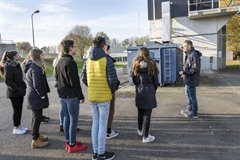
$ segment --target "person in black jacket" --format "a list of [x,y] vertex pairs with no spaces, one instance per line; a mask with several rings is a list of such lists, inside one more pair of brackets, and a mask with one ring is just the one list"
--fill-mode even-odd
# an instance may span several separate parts
[[144,47],[143,47],[139,49],[139,54],[134,61],[133,64],[131,71],[131,75],[133,82],[134,83],[136,87],[136,91],[135,102],[138,109],[138,131],[137,131],[139,136],[143,136],[143,143],[147,143],[155,141],[155,137],[149,134],[150,122],[152,110],[153,108],[157,107],[156,95],[156,91],[158,86],[158,74],[159,72],[156,65],[155,61],[150,58],[148,49]]
[[21,123],[22,111],[24,96],[26,92],[26,85],[24,81],[23,80],[23,76],[19,61],[21,59],[20,58],[19,54],[15,51],[7,51],[3,54],[0,66],[0,73],[2,77],[4,77],[5,82],[7,86],[7,96],[11,101],[13,109],[13,122],[14,126],[13,130],[13,134],[24,134],[27,132],[28,128],[21,127]]
[[185,117],[190,118],[198,118],[198,105],[196,93],[196,88],[198,81],[200,73],[200,65],[201,59],[200,61],[201,54],[200,52],[195,50],[193,46],[192,41],[188,40],[185,40],[182,46],[183,52],[185,52],[186,53],[185,58],[183,69],[183,70],[179,72],[179,73],[183,79],[185,84],[185,92],[187,99],[187,108],[186,110],[182,110],[181,112]]
[[79,108],[80,103],[84,103],[85,100],[82,91],[79,78],[77,65],[73,58],[73,57],[76,53],[76,46],[74,45],[74,41],[70,40],[63,40],[60,45],[61,49],[61,53],[62,55],[57,64],[55,68],[55,72],[56,84],[59,97],[60,98],[61,108],[64,114],[63,127],[66,140],[65,148],[68,152],[69,153],[78,152],[87,149],[87,146],[76,140],[76,136],[78,120],[79,111],[80,107]]
[[49,104],[48,94],[50,91],[48,83],[46,77],[44,63],[44,58],[43,53],[41,50],[37,49],[32,49],[30,52],[33,63],[32,63],[27,71],[26,77],[27,89],[26,99],[27,103],[27,107],[32,110],[32,140],[31,147],[34,148],[39,148],[46,147],[48,144],[48,137],[41,135],[39,132],[40,125],[42,118],[43,109],[48,108]]

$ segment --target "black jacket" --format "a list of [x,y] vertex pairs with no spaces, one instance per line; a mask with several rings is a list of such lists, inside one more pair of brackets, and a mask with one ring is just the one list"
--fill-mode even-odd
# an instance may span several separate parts
[[144,63],[145,67],[139,68],[137,72],[137,76],[133,76],[132,78],[134,85],[135,83],[136,89],[135,102],[137,107],[141,109],[152,109],[156,107],[157,107],[156,95],[156,91],[158,86],[158,75],[152,75],[148,74],[148,69],[146,65],[146,62],[142,61]]
[[26,85],[24,81],[23,82],[23,77],[21,68],[20,63],[17,63],[11,60],[7,60],[7,61],[4,66],[5,71],[4,78],[5,82],[7,86],[7,98],[19,97],[23,97],[25,95],[26,91]]
[[37,65],[37,64],[33,62],[30,66],[27,72],[26,77],[27,88],[26,101],[28,109],[37,110],[47,108],[49,105],[49,101],[47,93],[51,92],[50,91],[46,77],[45,73],[42,69],[42,68]]
[[77,65],[72,56],[68,54],[64,54],[62,58],[60,58],[55,69],[55,75],[57,86],[56,84],[57,88],[59,97],[64,99],[73,98],[77,97],[79,100],[83,100],[84,98],[81,87],[79,78]]
[[192,46],[192,49],[186,53],[185,58],[183,69],[184,79],[185,84],[189,85],[190,86],[197,86],[197,81],[199,77],[200,73],[200,66],[201,61],[200,59],[201,53],[196,51]]

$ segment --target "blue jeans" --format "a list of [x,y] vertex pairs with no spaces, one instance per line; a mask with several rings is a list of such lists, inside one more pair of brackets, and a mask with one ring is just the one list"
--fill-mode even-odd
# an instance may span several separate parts
[[78,121],[79,110],[79,106],[80,102],[78,98],[72,98],[70,99],[60,99],[62,110],[64,114],[64,122],[63,124],[65,137],[67,141],[70,145],[74,145],[76,142],[77,125]]
[[62,107],[62,105],[60,105],[59,116],[60,121],[60,125],[63,126],[64,117],[64,113]]
[[187,107],[188,111],[190,111],[192,115],[198,115],[198,104],[196,94],[196,86],[190,86],[186,84],[185,87],[185,92],[187,100]]
[[92,138],[93,152],[99,154],[104,154],[105,152],[106,133],[107,129],[107,124],[109,113],[110,102],[106,102],[102,103],[90,103],[90,107],[91,107],[93,123],[92,124]]

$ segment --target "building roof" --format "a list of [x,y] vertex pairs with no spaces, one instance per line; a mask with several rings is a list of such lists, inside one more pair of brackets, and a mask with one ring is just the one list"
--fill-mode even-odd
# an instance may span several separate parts
[[114,46],[112,47],[111,45],[110,52],[111,53],[125,53],[123,52],[127,49],[125,47],[119,46]]

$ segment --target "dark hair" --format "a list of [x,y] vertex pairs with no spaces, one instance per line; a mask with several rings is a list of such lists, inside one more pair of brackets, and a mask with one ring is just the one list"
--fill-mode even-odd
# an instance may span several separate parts
[[73,49],[74,45],[74,41],[72,40],[67,40],[66,39],[62,40],[62,42],[60,44],[61,52],[64,53],[69,53],[70,51],[70,47],[72,47]]
[[193,44],[191,40],[185,40],[184,43],[186,43],[192,47],[193,47]]
[[5,51],[3,54],[0,64],[0,74],[3,78],[4,72],[4,65],[8,59],[13,60],[13,57],[17,54],[19,53],[16,51]]
[[146,47],[141,47],[139,50],[139,54],[134,61],[132,66],[131,73],[130,73],[132,77],[137,75],[137,72],[140,67],[140,63],[141,61],[145,61],[147,64],[148,68],[148,72],[150,75],[154,75],[159,73],[158,69],[156,65],[155,61],[150,58],[149,51]]
[[107,45],[107,52],[110,48],[110,45]]
[[104,48],[102,47],[105,47],[103,46],[107,44],[106,43],[105,38],[101,37],[102,36],[98,36],[93,39],[93,43],[94,47]]

